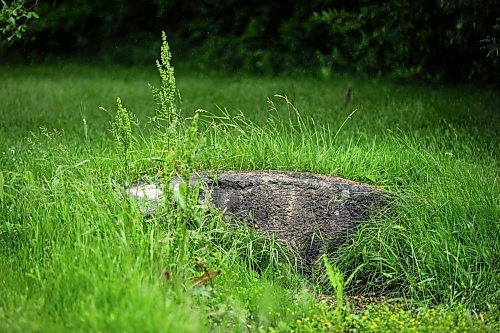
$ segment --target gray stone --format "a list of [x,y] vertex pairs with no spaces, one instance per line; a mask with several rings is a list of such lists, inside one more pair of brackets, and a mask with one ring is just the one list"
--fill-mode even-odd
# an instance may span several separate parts
[[143,215],[147,217],[154,215],[158,209],[161,204],[163,204],[164,192],[164,186],[160,183],[155,184],[138,184],[134,185],[127,189],[127,193],[132,196],[137,200],[139,207]]
[[[340,178],[316,174],[273,171],[249,171],[247,172],[229,172],[213,175],[204,173],[198,176],[191,176],[190,185],[200,181],[200,200],[205,199],[224,213],[247,223],[259,230],[272,233],[275,237],[291,246],[304,259],[309,262],[314,261],[322,252],[331,252],[347,239],[350,233],[362,223],[370,218],[370,214],[385,208],[387,203],[387,193],[372,186]],[[155,208],[162,199],[162,189],[155,185],[138,185],[129,189],[129,193],[138,199],[145,215],[154,214]],[[176,179],[171,182],[171,188],[175,191],[182,180]]]

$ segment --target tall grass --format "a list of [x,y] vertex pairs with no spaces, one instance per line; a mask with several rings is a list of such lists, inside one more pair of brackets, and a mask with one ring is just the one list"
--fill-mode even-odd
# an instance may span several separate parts
[[[326,82],[305,78],[204,77],[195,72],[178,76],[184,114],[203,107],[195,134],[186,131],[188,145],[165,151],[164,137],[149,134],[147,120],[155,108],[146,82],[158,82],[152,75],[138,70],[68,67],[63,74],[52,67],[3,69],[0,78],[7,88],[0,91],[1,124],[0,171],[0,331],[206,331],[283,330],[304,326],[303,320],[317,316],[315,323],[328,330],[329,306],[318,306],[319,295],[328,292],[322,286],[323,263],[318,263],[318,280],[306,280],[298,274],[292,256],[282,244],[196,204],[194,192],[186,193],[190,205],[169,207],[152,219],[143,218],[136,204],[125,197],[122,184],[189,171],[267,169],[316,172],[367,182],[395,194],[394,213],[389,216],[376,216],[353,235],[354,239],[329,257],[346,278],[345,293],[349,296],[374,293],[397,299],[411,311],[424,306],[446,306],[436,314],[461,325],[469,309],[475,322],[481,323],[482,312],[493,315],[498,312],[500,210],[498,116],[499,98],[492,92],[459,87],[435,89],[341,78]],[[125,107],[136,115],[140,125],[133,130],[134,139],[127,151],[128,171],[124,174],[123,161],[113,146],[111,116],[97,107],[113,110],[116,95],[121,95]],[[202,266],[211,273],[219,269],[221,273],[201,286],[193,288],[193,279],[204,274]],[[347,108],[343,106],[343,92],[348,80],[353,81],[354,97]],[[391,310],[403,319],[410,315]],[[372,316],[385,316],[383,309]],[[193,122],[187,118],[186,129]]]
[[[395,216],[378,218],[360,229],[352,243],[340,249],[336,256],[337,264],[347,273],[354,273],[350,291],[361,293],[388,293],[413,301],[441,304],[463,303],[475,307],[486,308],[494,305],[499,298],[497,257],[499,253],[500,217],[498,173],[498,161],[486,157],[480,165],[455,156],[451,151],[440,151],[442,136],[433,131],[423,140],[416,136],[388,133],[382,143],[357,143],[354,138],[344,144],[336,144],[334,132],[327,127],[316,125],[312,119],[300,119],[295,123],[278,123],[271,118],[269,126],[257,126],[240,117],[218,119],[210,123],[208,133],[212,143],[206,150],[207,167],[213,169],[263,169],[309,171],[340,176],[371,183],[395,194],[398,199],[394,202]],[[456,143],[472,149],[474,143],[457,136]]]
[[[110,170],[121,170],[121,160],[105,159],[93,159],[83,163],[69,160],[62,166],[58,160],[43,164],[43,174],[35,171],[5,172],[5,196],[2,201],[1,257],[2,275],[2,306],[5,327],[38,330],[47,328],[77,330],[204,331],[221,321],[225,325],[220,328],[245,326],[251,313],[255,321],[266,321],[269,326],[275,319],[267,313],[259,314],[258,304],[265,302],[269,287],[276,296],[270,306],[294,302],[293,290],[303,290],[308,284],[299,279],[287,261],[286,250],[272,240],[249,229],[223,222],[220,215],[215,212],[211,213],[193,205],[164,212],[156,218],[144,220],[135,204],[123,198],[121,187],[114,184]],[[192,280],[204,272],[196,268],[199,261],[210,270],[220,269],[222,274],[206,285],[194,289]],[[43,143],[46,148],[51,144]]]

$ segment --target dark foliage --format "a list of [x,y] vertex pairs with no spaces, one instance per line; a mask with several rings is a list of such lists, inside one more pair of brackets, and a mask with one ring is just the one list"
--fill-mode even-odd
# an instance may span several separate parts
[[500,0],[392,0],[380,1],[362,0],[354,1],[340,0],[286,1],[274,2],[254,0],[244,1],[225,0],[215,1],[145,0],[141,1],[54,0],[39,2],[37,10],[41,18],[30,26],[24,39],[3,53],[44,54],[95,56],[112,61],[133,64],[152,61],[159,47],[161,30],[166,31],[177,59],[188,57],[207,67],[267,73],[302,70],[316,71],[325,75],[333,71],[358,71],[375,75],[387,75],[401,79],[478,79],[498,82],[499,64],[498,43],[500,31]]

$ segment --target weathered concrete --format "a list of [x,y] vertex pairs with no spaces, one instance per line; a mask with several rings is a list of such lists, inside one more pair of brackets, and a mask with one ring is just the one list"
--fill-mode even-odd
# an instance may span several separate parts
[[[202,200],[207,197],[212,205],[219,208],[226,214],[237,218],[250,224],[260,230],[270,232],[278,239],[284,241],[295,249],[304,260],[313,261],[323,252],[331,251],[341,244],[360,223],[367,220],[371,211],[383,208],[386,202],[386,194],[381,190],[371,186],[340,178],[314,174],[272,171],[250,171],[248,172],[228,172],[215,175],[202,174],[198,176],[192,176],[190,182],[191,186],[199,180],[202,184],[199,195]],[[145,214],[154,214],[154,208],[161,199],[161,189],[153,185],[132,187],[129,192],[137,198],[142,194],[146,200],[142,203]],[[175,190],[178,186],[181,180],[177,179],[170,184]]]

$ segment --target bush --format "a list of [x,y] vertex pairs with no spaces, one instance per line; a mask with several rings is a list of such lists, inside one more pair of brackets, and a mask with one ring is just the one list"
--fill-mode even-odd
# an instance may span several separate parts
[[210,68],[230,70],[242,70],[260,73],[291,72],[305,70],[327,74],[333,71],[356,71],[376,75],[386,75],[400,79],[474,79],[498,81],[498,52],[500,0],[474,0],[372,1],[340,1],[318,0],[305,3],[250,1],[243,3],[232,0],[196,3],[176,0],[146,0],[135,2],[120,0],[114,2],[57,0],[39,3],[37,10],[41,17],[29,27],[26,38],[17,45],[25,51],[49,53],[89,56],[101,55],[110,61],[130,63],[130,54],[134,55],[133,64],[151,62],[154,58],[154,47],[149,46],[161,30],[165,30],[180,57],[194,59]]
[[334,64],[373,74],[388,74],[397,78],[440,78],[458,79],[469,78],[496,79],[499,65],[487,57],[487,53],[481,50],[481,40],[492,33],[494,23],[499,14],[500,3],[496,1],[439,1],[429,0],[416,2],[406,0],[402,1],[371,2],[351,8],[334,8],[315,13],[313,19],[328,27],[330,43],[327,48],[329,55],[334,58]]

